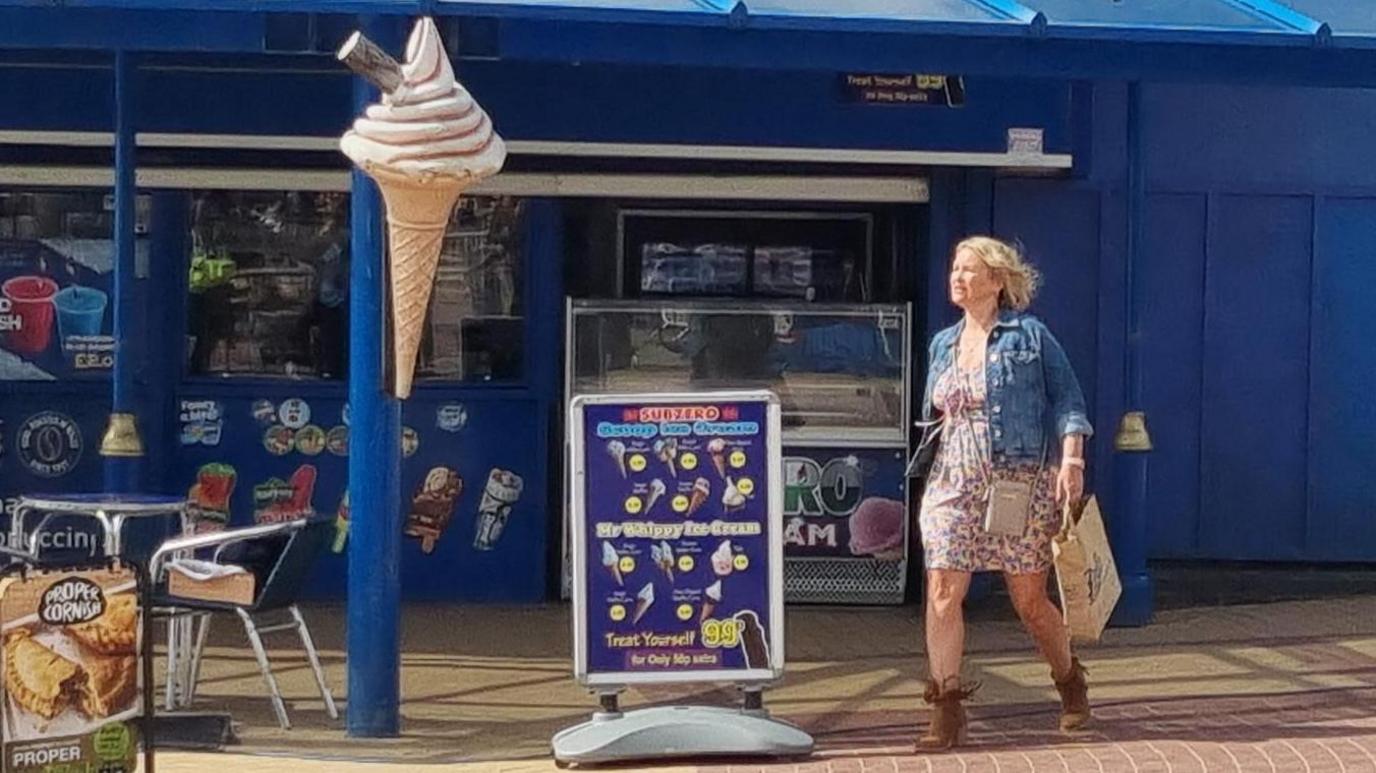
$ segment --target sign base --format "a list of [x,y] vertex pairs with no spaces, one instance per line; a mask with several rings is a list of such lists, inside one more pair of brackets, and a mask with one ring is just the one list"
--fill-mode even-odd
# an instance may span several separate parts
[[602,763],[671,758],[697,758],[709,756],[772,757],[809,756],[815,744],[812,737],[792,724],[771,718],[764,711],[695,706],[673,706],[644,709],[625,713],[598,713],[592,720],[557,733],[551,740],[556,763]]

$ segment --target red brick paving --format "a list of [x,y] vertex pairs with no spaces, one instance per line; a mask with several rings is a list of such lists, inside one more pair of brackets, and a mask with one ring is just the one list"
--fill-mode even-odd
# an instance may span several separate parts
[[1232,771],[1239,773],[1376,773],[1376,688],[1364,687],[1279,695],[1126,702],[1098,707],[1091,729],[1068,736],[1055,731],[1055,707],[1049,704],[981,707],[976,701],[970,705],[971,724],[969,744],[944,754],[915,754],[910,746],[925,718],[922,712],[858,712],[837,727],[817,734],[818,750],[812,761],[765,763],[757,762],[699,766],[700,773],[753,773],[757,771],[815,773],[986,773],[1208,773]]

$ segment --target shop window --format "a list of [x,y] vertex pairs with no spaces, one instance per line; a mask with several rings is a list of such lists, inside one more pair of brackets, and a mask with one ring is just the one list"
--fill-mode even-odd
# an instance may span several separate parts
[[347,353],[348,195],[344,193],[205,191],[192,194],[188,338],[191,374],[343,379]]
[[[214,192],[195,193],[192,203],[189,342],[192,374],[341,379],[347,376],[348,195],[341,193]],[[453,381],[507,381],[521,377],[523,344],[522,253],[522,206],[510,197],[463,197],[445,237],[417,368],[419,379]]]
[[853,302],[870,300],[873,220],[864,213],[791,212],[725,212],[669,210],[625,210],[620,213],[622,264],[625,275],[623,293],[630,296],[761,297],[802,299],[812,301]]
[[[112,195],[100,190],[62,191],[0,191],[0,380],[50,381],[59,379],[108,377],[114,365],[112,290],[114,256]],[[148,199],[140,196],[135,230],[141,234],[147,231]],[[137,263],[147,269],[147,240],[136,239]]]
[[418,375],[420,379],[460,381],[512,381],[522,377],[524,322],[523,288],[525,209],[521,200],[511,197],[465,197],[456,209],[444,241],[418,364]]

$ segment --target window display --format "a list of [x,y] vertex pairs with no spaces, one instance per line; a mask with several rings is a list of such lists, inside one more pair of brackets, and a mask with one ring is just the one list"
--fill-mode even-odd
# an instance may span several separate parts
[[[348,341],[347,299],[349,231],[347,194],[324,192],[243,192],[211,191],[192,194],[192,252],[189,269],[191,374],[341,379],[346,376]],[[517,379],[521,375],[523,333],[520,237],[523,223],[519,201],[508,197],[464,197],[452,220],[438,268],[418,368],[420,379],[478,381]]]
[[524,208],[518,198],[463,196],[452,217],[439,264],[417,371],[418,379],[477,381],[507,381],[521,378],[523,354],[523,265]]
[[571,345],[569,395],[627,392],[762,388],[774,390],[782,401],[786,440],[855,440],[906,443],[909,309],[902,305],[789,304],[774,302],[573,301],[569,309]]
[[205,191],[192,194],[189,323],[190,370],[191,374],[343,378],[347,347],[348,195],[323,192],[265,192]]
[[635,296],[727,296],[793,298],[826,302],[868,302],[871,298],[872,215],[864,213],[794,212],[728,212],[672,210],[621,210],[619,219],[623,264],[627,273],[624,294]]
[[[101,190],[47,191],[0,191],[0,380],[46,380],[108,376],[114,365],[112,290],[114,259],[112,196]],[[135,229],[140,234],[146,231],[148,200],[140,196]],[[148,244],[141,237],[135,241],[139,264],[146,265]]]

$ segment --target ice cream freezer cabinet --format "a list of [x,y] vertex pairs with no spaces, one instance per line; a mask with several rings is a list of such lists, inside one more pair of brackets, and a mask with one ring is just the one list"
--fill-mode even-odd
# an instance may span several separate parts
[[791,602],[854,604],[897,604],[903,602],[907,579],[910,519],[906,494],[907,428],[910,423],[912,358],[910,306],[902,304],[831,304],[747,301],[573,300],[567,307],[568,351],[566,385],[568,397],[659,391],[691,392],[724,389],[767,389],[779,396],[783,415],[783,522],[786,599]]

